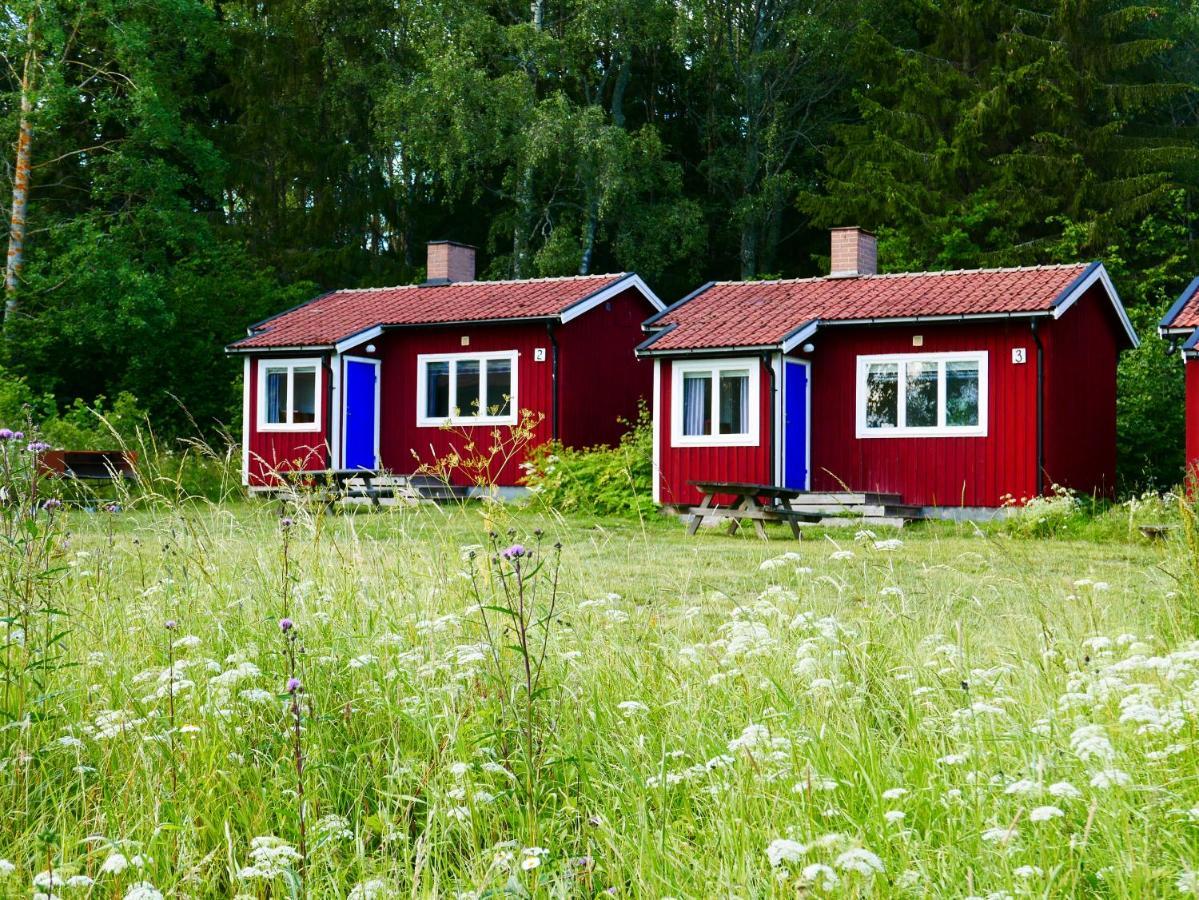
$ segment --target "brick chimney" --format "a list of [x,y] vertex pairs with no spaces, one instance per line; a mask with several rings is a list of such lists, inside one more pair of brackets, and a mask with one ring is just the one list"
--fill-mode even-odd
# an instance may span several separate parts
[[844,227],[831,229],[831,256],[830,277],[852,277],[877,274],[877,250],[876,239],[873,234],[858,227]]
[[473,281],[475,277],[475,267],[476,247],[452,241],[432,241],[427,244],[427,282],[433,284],[463,281]]

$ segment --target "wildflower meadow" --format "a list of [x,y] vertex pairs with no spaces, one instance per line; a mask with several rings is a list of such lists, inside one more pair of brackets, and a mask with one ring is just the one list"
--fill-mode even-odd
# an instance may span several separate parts
[[[1185,526],[1148,542],[1128,523],[1140,507],[1116,508],[1111,529],[1034,538],[1004,527],[929,522],[900,532],[811,531],[800,543],[703,532],[690,539],[674,519],[564,517],[537,505],[412,506],[354,515],[268,502],[73,505],[39,500],[36,478],[5,506],[0,676],[0,897],[239,897],[839,897],[1188,896],[1199,893],[1199,605]],[[11,483],[28,450],[9,439],[3,459]]]

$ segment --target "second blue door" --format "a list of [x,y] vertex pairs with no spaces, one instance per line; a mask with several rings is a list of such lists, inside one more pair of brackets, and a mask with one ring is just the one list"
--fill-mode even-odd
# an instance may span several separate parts
[[349,359],[345,361],[344,467],[348,469],[377,469],[379,363],[372,360]]
[[807,364],[791,360],[784,360],[783,410],[783,486],[797,490],[807,490],[809,465],[809,393],[808,386],[809,372]]

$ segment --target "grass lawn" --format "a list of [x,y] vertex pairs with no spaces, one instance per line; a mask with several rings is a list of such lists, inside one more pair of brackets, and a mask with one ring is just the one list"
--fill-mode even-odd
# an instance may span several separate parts
[[[807,534],[802,542],[704,532],[690,539],[676,521],[592,520],[481,506],[314,517],[302,509],[285,535],[275,507],[263,503],[116,513],[56,512],[65,545],[29,591],[41,610],[18,615],[20,559],[8,563],[9,637],[0,625],[0,896],[28,896],[33,887],[64,897],[247,897],[536,896],[698,897],[719,896],[1163,896],[1196,893],[1199,862],[1199,604],[1180,538],[1150,545],[1117,524],[1073,539],[1013,537],[1000,529],[938,523],[856,538],[852,529]],[[534,668],[545,646],[539,691],[529,702],[517,618],[503,611],[516,584],[514,561],[491,561],[488,534],[541,551],[518,559]],[[545,632],[556,571],[557,601]]]

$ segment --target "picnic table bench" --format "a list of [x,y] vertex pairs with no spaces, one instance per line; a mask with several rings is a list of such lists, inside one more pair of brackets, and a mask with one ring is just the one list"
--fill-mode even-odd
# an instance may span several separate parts
[[[764,522],[787,522],[796,540],[800,538],[799,522],[818,523],[823,517],[823,513],[793,510],[790,502],[800,496],[800,491],[775,485],[729,482],[690,481],[703,495],[701,503],[685,510],[691,517],[687,533],[694,536],[706,515],[716,515],[730,519],[729,534],[736,533],[743,521],[752,521],[758,538],[767,539]],[[733,496],[734,504],[727,506],[715,505],[715,499],[720,496]]]

